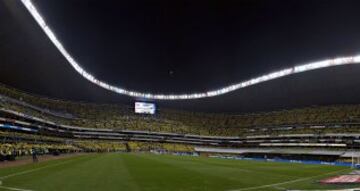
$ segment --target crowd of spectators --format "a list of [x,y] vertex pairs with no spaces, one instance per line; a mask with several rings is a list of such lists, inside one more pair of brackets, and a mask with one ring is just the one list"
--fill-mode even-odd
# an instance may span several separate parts
[[33,155],[36,152],[37,155],[56,154],[64,153],[68,153],[79,152],[80,150],[72,145],[70,144],[38,143],[17,142],[15,143],[0,143],[0,161],[9,160],[14,160],[18,157]]
[[[317,106],[295,109],[256,113],[236,114],[204,113],[163,109],[159,110],[156,115],[141,115],[133,113],[133,108],[127,106],[115,104],[97,104],[56,100],[25,93],[15,89],[0,85],[0,95],[4,95],[27,103],[37,107],[43,107],[50,111],[66,113],[77,117],[69,118],[55,116],[23,105],[0,100],[0,107],[7,108],[50,120],[60,124],[71,125],[80,127],[103,128],[129,130],[139,130],[163,132],[170,132],[184,134],[213,135],[228,136],[238,136],[264,133],[268,134],[288,132],[300,133],[343,132],[359,132],[357,123],[360,122],[360,105]],[[277,127],[292,127],[287,129],[273,130]],[[324,125],[324,128],[313,128],[317,125]],[[351,123],[351,125],[341,125],[346,123]]]
[[169,152],[190,152],[194,151],[193,146],[189,145],[164,143],[146,142],[137,142],[133,141],[129,142],[113,141],[70,139],[66,138],[45,136],[36,134],[23,133],[11,131],[4,131],[0,130],[0,161],[7,160],[14,160],[18,157],[33,155],[35,151],[37,155],[56,154],[86,152],[136,152],[158,150]]
[[127,144],[131,152],[132,151],[148,151],[155,150],[171,152],[193,152],[194,150],[194,146],[190,145],[182,144],[163,143],[149,142],[128,142]]

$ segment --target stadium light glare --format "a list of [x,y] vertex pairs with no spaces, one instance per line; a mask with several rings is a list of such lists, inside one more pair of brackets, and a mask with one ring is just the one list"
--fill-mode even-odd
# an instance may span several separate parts
[[149,99],[162,100],[178,100],[195,99],[218,96],[243,88],[257,84],[275,79],[294,74],[308,71],[318,69],[335,66],[342,65],[360,63],[360,55],[345,57],[331,59],[299,65],[270,73],[252,79],[228,86],[222,88],[201,93],[179,94],[154,94],[139,92],[118,87],[109,84],[96,78],[96,77],[84,70],[71,55],[67,51],[47,24],[44,18],[40,14],[32,2],[32,0],[21,0],[21,1],[51,41],[74,69],[81,75],[86,79],[95,84],[105,89],[112,91],[116,93],[133,97]]

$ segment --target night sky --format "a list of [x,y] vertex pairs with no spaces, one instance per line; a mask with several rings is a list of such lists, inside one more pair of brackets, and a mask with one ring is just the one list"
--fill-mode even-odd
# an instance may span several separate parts
[[[66,48],[83,67],[97,77],[111,84],[134,90],[158,93],[187,93],[214,89],[245,80],[265,73],[303,63],[341,56],[348,56],[360,53],[360,0],[216,0],[212,1],[192,0],[123,0],[119,1],[71,0],[58,1],[34,0],[38,9]],[[62,99],[103,103],[124,103],[132,106],[134,99],[112,93],[95,86],[76,73],[47,38],[35,21],[19,1],[5,0],[0,2],[0,82],[35,94]],[[222,96],[200,100],[171,102],[167,101],[156,102],[161,106],[197,111],[240,112],[266,111],[318,105],[360,103],[360,65],[351,65],[319,70],[280,79],[247,88]]]

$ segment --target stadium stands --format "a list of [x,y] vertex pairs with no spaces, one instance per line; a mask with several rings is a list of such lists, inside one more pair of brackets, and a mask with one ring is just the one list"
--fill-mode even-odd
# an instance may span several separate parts
[[[358,127],[360,124],[360,105],[347,105],[315,107],[260,113],[236,115],[198,113],[191,112],[168,110],[164,109],[155,116],[137,115],[129,107],[121,105],[91,104],[48,99],[21,92],[4,86],[0,86],[0,95],[5,95],[11,98],[12,102],[4,98],[4,96],[0,97],[2,107],[50,120],[60,124],[84,127],[135,130],[156,131],[205,135],[233,136],[257,134],[261,132],[268,134],[292,132],[299,132],[303,133],[314,132],[318,133],[327,132],[333,132],[335,133],[342,132],[345,127],[348,132],[358,132]],[[53,113],[66,113],[64,115],[73,117],[68,117],[53,115]],[[15,100],[22,100],[20,104]],[[43,111],[52,111],[52,114]]]
[[[264,149],[281,148],[279,149],[294,148],[303,149],[307,148],[318,149],[322,148],[340,150],[344,153],[352,149],[360,148],[359,141],[360,133],[359,129],[360,123],[360,105],[352,105],[324,106],[270,112],[243,114],[239,115],[227,114],[198,113],[185,111],[179,111],[163,109],[155,115],[145,115],[135,114],[132,108],[121,105],[114,105],[83,103],[49,99],[19,91],[2,85],[0,89],[0,139],[2,156],[8,155],[15,148],[17,156],[25,153],[30,154],[29,148],[35,147],[47,153],[55,150],[63,152],[105,152],[154,151],[152,150],[171,152],[199,152],[193,147],[236,148]],[[317,152],[321,155],[326,153]],[[26,143],[25,147],[22,143]]]

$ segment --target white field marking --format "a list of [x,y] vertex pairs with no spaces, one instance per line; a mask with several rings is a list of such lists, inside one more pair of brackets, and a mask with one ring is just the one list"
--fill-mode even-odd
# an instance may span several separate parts
[[75,159],[71,159],[67,161],[65,161],[55,164],[51,165],[47,165],[43,167],[33,169],[20,172],[11,174],[4,176],[0,177],[0,180],[2,180],[12,177],[16,176],[30,173],[44,169],[57,166],[71,162],[82,158],[77,158]]
[[287,190],[290,191],[359,191],[360,189],[360,188],[356,188],[352,189],[348,189],[336,190]]
[[0,181],[0,188],[8,190],[19,191],[31,191],[33,190],[23,189],[11,187],[2,186],[2,181]]
[[335,171],[318,175],[304,178],[297,179],[283,182],[271,184],[259,186],[243,188],[239,189],[227,190],[230,191],[241,191],[254,190],[264,188],[272,187],[276,187],[282,185],[284,185],[292,183],[299,182],[312,179],[318,177],[320,177],[326,175],[334,174],[350,169],[343,169],[341,170]]
[[0,189],[3,189],[15,191],[34,191],[32,190],[26,189],[16,188],[12,187],[0,186]]
[[273,188],[284,191],[285,190],[286,190],[288,189],[278,186],[276,186]]
[[0,177],[0,188],[8,190],[19,191],[32,191],[34,190],[24,189],[12,187],[3,186],[1,180],[12,177],[29,173],[41,170],[43,169],[52,167],[57,166],[71,162],[82,158],[77,158],[75,159],[71,159],[67,161],[61,162],[53,165],[49,165],[42,167],[30,170],[24,171],[17,173],[12,174]]

